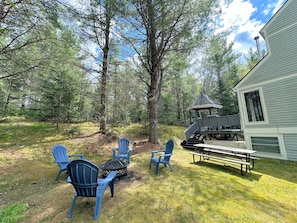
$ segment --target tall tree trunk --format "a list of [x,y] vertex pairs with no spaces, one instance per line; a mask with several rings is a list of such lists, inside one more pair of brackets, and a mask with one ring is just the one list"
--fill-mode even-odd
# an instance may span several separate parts
[[157,85],[152,82],[148,94],[148,103],[149,121],[149,142],[153,143],[154,144],[158,144],[158,133],[157,129],[158,125],[157,120],[157,103],[158,105],[157,96]]
[[158,58],[159,54],[157,53],[156,32],[156,27],[154,15],[154,7],[151,1],[147,1],[148,7],[148,17],[150,21],[149,26],[147,32],[148,46],[147,50],[149,70],[151,80],[148,93],[148,99],[149,121],[149,142],[154,144],[158,144],[158,133],[157,126],[158,122],[157,111],[158,98],[159,70],[159,63]]
[[[133,40],[128,40],[136,51],[143,66],[150,76],[150,80],[140,75],[141,78],[148,87],[148,93],[147,97],[148,101],[149,125],[149,142],[158,144],[157,119],[157,114],[158,96],[161,92],[162,76],[162,63],[164,58],[172,52],[176,52],[181,49],[185,50],[187,53],[189,49],[198,46],[198,42],[203,39],[201,34],[208,29],[207,25],[208,15],[215,11],[212,7],[216,5],[217,1],[213,0],[194,1],[182,0],[173,0],[169,1],[163,0],[136,0],[127,2],[132,2],[131,6],[128,5],[127,9],[133,10],[128,19],[129,23],[131,22],[133,28],[132,33],[137,34]],[[135,19],[135,12],[139,14],[139,18]],[[130,10],[124,10],[124,16]],[[136,37],[138,34],[141,38]],[[145,38],[141,37],[145,34]]]
[[107,130],[106,123],[106,91],[107,73],[107,62],[104,61],[107,60],[107,57],[104,52],[103,70],[101,80],[101,85],[100,102],[100,109],[99,113],[100,117],[100,132],[104,134],[105,132],[106,134],[106,128]]
[[107,99],[106,94],[107,94],[106,89],[107,81],[108,67],[108,63],[109,43],[110,28],[111,12],[111,7],[108,3],[108,1],[106,2],[106,6],[105,23],[106,21],[104,33],[105,33],[105,44],[103,48],[103,64],[102,69],[101,86],[100,105],[100,132],[104,134],[105,134],[107,130],[107,126],[106,122],[107,118],[106,109],[106,97]]

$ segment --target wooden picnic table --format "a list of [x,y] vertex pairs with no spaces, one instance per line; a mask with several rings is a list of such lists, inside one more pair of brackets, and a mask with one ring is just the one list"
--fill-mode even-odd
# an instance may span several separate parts
[[254,168],[254,159],[260,159],[251,155],[257,152],[253,150],[252,150],[230,147],[226,146],[214,145],[206,144],[200,143],[202,144],[195,144],[194,146],[198,149],[198,153],[196,152],[190,152],[193,156],[193,161],[195,164],[195,156],[199,156],[200,157],[200,161],[204,161],[206,159],[222,160],[223,161],[235,163],[241,165],[241,174],[244,175],[243,172],[243,166],[246,166],[245,171],[246,172],[251,169],[251,162],[252,160],[252,165]]

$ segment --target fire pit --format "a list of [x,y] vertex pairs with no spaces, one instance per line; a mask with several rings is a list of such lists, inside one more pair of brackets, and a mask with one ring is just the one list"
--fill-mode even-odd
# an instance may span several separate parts
[[127,175],[127,170],[128,162],[124,161],[125,160],[115,159],[111,159],[99,165],[99,168],[103,170],[102,177],[107,177],[108,174],[112,171],[117,171],[116,178]]

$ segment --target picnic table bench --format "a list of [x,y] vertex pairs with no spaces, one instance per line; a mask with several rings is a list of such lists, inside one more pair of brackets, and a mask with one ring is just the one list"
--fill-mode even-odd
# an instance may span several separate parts
[[198,161],[202,161],[211,159],[216,160],[220,160],[225,162],[229,162],[237,164],[241,164],[240,165],[241,174],[244,175],[243,167],[245,166],[245,172],[252,169],[253,166],[254,168],[254,160],[260,159],[258,157],[252,156],[250,155],[252,154],[256,152],[257,151],[231,147],[215,145],[205,144],[195,144],[195,146],[198,150],[198,152],[191,152],[189,153],[193,155],[193,163],[195,163],[195,156],[199,156],[200,160]]

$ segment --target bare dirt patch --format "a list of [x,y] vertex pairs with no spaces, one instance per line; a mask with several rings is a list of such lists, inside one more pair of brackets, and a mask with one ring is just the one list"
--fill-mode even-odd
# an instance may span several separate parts
[[[116,134],[105,134],[98,133],[94,134],[90,134],[92,135],[76,138],[74,138],[70,141],[75,144],[82,144],[85,148],[85,150],[91,154],[93,154],[105,156],[110,156],[112,148],[117,148],[117,144],[120,137]],[[135,138],[127,136],[124,137],[127,137],[130,141],[130,146],[133,150],[132,154],[134,155],[144,153],[149,153],[154,150],[162,149],[162,145],[156,145],[148,142],[148,140],[144,138]]]
[[[70,143],[77,145],[75,146],[80,146],[85,147],[82,149],[91,155],[91,154],[102,156],[102,158],[106,160],[112,157],[112,148],[117,148],[117,144],[120,137],[116,134],[105,134],[98,133],[94,134],[89,134],[88,136],[73,138]],[[150,155],[153,150],[157,150],[164,149],[164,145],[156,145],[151,143],[145,138],[137,138],[129,136],[122,136],[127,137],[130,141],[130,146],[133,150],[132,152],[132,156],[139,155],[145,153]],[[142,180],[142,176],[136,168],[132,162],[128,167],[128,171],[126,176],[121,177],[116,180],[116,183],[121,183],[121,187],[125,187],[132,183],[136,181],[140,182]]]

